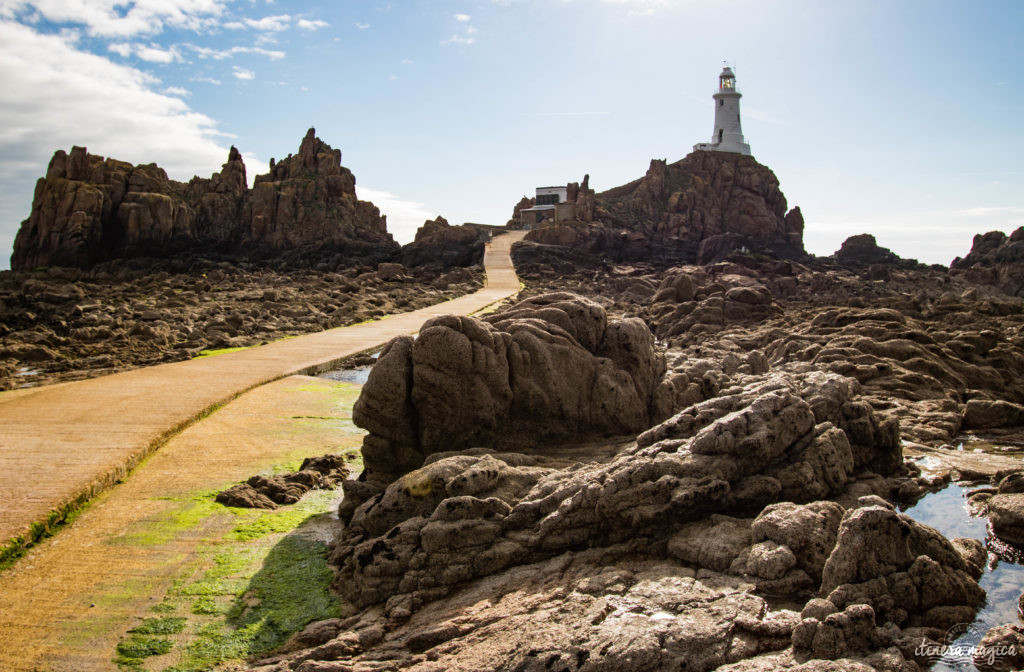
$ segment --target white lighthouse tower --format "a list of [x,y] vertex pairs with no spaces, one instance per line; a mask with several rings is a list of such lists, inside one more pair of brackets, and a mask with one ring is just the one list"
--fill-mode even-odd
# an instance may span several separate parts
[[710,143],[700,143],[694,146],[694,150],[732,152],[747,155],[751,155],[750,146],[744,142],[741,128],[740,111],[740,101],[741,95],[736,86],[735,76],[731,68],[726,66],[719,76],[719,84],[718,89],[713,95],[715,110],[714,132]]

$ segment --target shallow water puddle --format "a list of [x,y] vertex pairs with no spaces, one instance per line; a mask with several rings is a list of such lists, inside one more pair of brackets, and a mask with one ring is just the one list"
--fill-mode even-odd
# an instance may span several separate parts
[[[973,487],[955,483],[938,492],[929,494],[904,512],[914,519],[936,529],[949,538],[964,537],[978,539],[984,543],[989,552],[988,564],[979,583],[986,590],[987,600],[970,627],[954,644],[966,647],[976,645],[985,631],[994,626],[1018,622],[1018,599],[1024,589],[1024,553],[1004,543],[991,533],[987,518],[972,516],[966,495]],[[963,670],[977,670],[974,665],[963,658],[950,657],[935,664],[931,669],[935,671]]]
[[[318,374],[319,377],[341,382],[353,383],[361,385],[366,384],[373,365],[373,363],[367,365],[352,367],[346,367]],[[380,355],[379,350],[371,354],[375,364]]]

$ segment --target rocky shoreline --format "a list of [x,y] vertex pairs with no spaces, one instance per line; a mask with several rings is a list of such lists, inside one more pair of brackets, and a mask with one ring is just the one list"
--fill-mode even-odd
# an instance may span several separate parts
[[[713,265],[588,262],[572,249],[526,241],[513,250],[525,281],[524,300],[485,318],[440,318],[424,326],[419,340],[395,340],[382,352],[356,408],[355,422],[366,429],[364,475],[347,481],[332,558],[350,617],[312,626],[292,641],[295,652],[254,663],[257,670],[713,670],[928,670],[955,627],[972,622],[986,595],[977,583],[992,551],[976,539],[949,539],[898,511],[957,477],[984,484],[971,501],[990,510],[997,544],[1012,544],[1020,532],[1019,458],[961,457],[954,445],[964,433],[1018,438],[1024,405],[1024,300],[962,273],[868,253],[858,258],[781,261],[735,252]],[[1018,624],[990,630],[979,651],[1008,651],[1020,635]],[[1017,669],[1009,654],[975,661],[979,670]],[[922,472],[921,453],[950,456],[943,467]],[[571,274],[557,265],[575,257],[579,267]]]
[[[362,473],[345,479],[329,557],[343,617],[310,624],[273,657],[251,661],[246,668],[266,672],[345,672],[479,670],[919,671],[932,668],[938,652],[973,623],[987,596],[979,581],[988,567],[1024,542],[1024,465],[1017,454],[981,455],[958,449],[965,435],[1012,443],[1024,440],[1024,231],[976,236],[971,252],[948,268],[901,259],[866,234],[852,237],[831,258],[812,257],[803,250],[801,210],[789,207],[772,172],[751,158],[697,152],[678,162],[654,161],[642,179],[598,194],[584,181],[568,185],[574,221],[539,223],[511,253],[525,288],[516,301],[482,317],[440,316],[384,346],[353,409],[353,422],[365,430]],[[15,252],[20,270],[0,275],[0,387],[23,385],[29,365],[40,381],[63,380],[333,327],[433,303],[478,287],[483,230],[429,220],[405,249],[388,243],[380,216],[358,202],[339,155],[310,132],[297,155],[280,162],[248,192],[235,156],[218,176],[184,185],[141,180],[155,171],[76,153],[54,159]],[[221,234],[230,258],[202,261],[179,255],[157,261],[140,256],[148,246],[68,246],[46,231],[137,231],[140,202],[164,203],[159,193],[176,204],[176,217],[143,231],[187,246]],[[975,483],[968,504],[992,523],[989,538],[948,537],[900,511],[954,480]],[[1012,670],[1024,663],[1024,627],[1008,622],[989,629],[973,662],[978,670]],[[289,245],[276,262],[236,256],[287,239],[270,221],[297,235],[338,219],[337,240],[319,250]],[[236,492],[243,501],[276,504],[295,497],[285,477]],[[103,197],[62,219],[53,194],[97,190]],[[340,211],[368,214],[363,253]],[[33,267],[77,252],[83,269]],[[532,201],[516,205],[512,225]],[[320,482],[311,472],[292,480]]]
[[399,264],[357,265],[335,271],[310,269],[282,270],[232,262],[152,260],[109,262],[86,270],[56,267],[34,272],[0,271],[0,390],[81,379],[137,367],[192,358],[204,352],[253,346],[287,337],[360,322],[441,302],[477,290],[484,281],[480,265],[451,268],[422,267],[410,270]]

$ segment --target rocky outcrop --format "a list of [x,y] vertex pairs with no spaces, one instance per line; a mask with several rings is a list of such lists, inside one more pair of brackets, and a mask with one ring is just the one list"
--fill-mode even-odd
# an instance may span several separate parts
[[867,233],[848,237],[842,244],[840,250],[836,251],[833,256],[838,262],[849,265],[893,264],[898,263],[902,260],[887,248],[879,247],[874,236]]
[[523,196],[518,203],[514,206],[511,218],[507,221],[506,226],[513,229],[519,229],[521,226],[521,211],[536,206],[536,199],[531,197]]
[[1024,227],[1019,227],[1008,236],[1000,230],[974,236],[971,252],[964,258],[956,258],[951,265],[953,273],[963,276],[976,283],[995,286],[1010,295],[1024,297]]
[[432,265],[441,268],[464,267],[482,263],[485,243],[488,237],[485,229],[469,225],[451,226],[445,218],[439,216],[434,220],[428,220],[417,231],[413,243],[403,246],[401,254],[402,263],[409,267]]
[[985,554],[983,545],[975,540],[962,540],[959,546],[952,543],[935,530],[889,508],[881,506],[869,506],[848,512],[839,527],[837,543],[823,569],[821,592],[839,611],[852,604],[869,604],[882,621],[890,620],[900,626],[925,626],[946,629],[957,623],[971,622],[976,608],[984,602],[985,594],[976,582],[984,565],[972,556]]
[[89,266],[104,260],[149,256],[156,257],[199,252],[241,257],[277,255],[284,251],[334,252],[351,256],[381,257],[393,253],[398,247],[386,230],[386,222],[373,204],[356,199],[354,175],[340,164],[342,154],[317,138],[311,128],[302,142],[298,154],[272,164],[269,174],[255,177],[253,190],[246,189],[246,170],[239,151],[233,147],[221,171],[207,179],[194,177],[187,185],[172,180],[155,164],[137,166],[87,153],[85,148],[75,146],[69,154],[59,150],[51,161],[45,177],[37,183],[30,216],[22,224],[16,238],[11,263],[14,270],[48,266]]
[[798,207],[788,211],[786,200],[772,171],[748,156],[715,152],[695,151],[679,162],[669,164],[663,160],[653,160],[645,176],[639,180],[592,196],[582,187],[576,200],[577,223],[556,223],[557,232],[541,227],[528,234],[526,240],[542,244],[568,246],[590,254],[621,261],[652,260],[711,264],[735,253],[761,253],[784,258],[801,258],[805,256],[802,240],[803,219]]
[[399,337],[385,347],[354,409],[353,422],[369,431],[363,447],[367,481],[382,486],[420,466],[430,454],[482,445],[505,448],[526,446],[538,440],[574,440],[638,432],[667,412],[658,392],[665,366],[648,328],[639,320],[610,321],[598,304],[564,293],[539,296],[517,304],[507,311],[482,319],[446,315],[425,322],[417,338]]
[[[869,407],[856,401],[857,383],[834,375],[814,374],[802,377],[772,375],[688,408],[646,432],[609,462],[551,471],[529,455],[474,451],[448,456],[444,452],[427,458],[426,465],[397,477],[383,491],[368,498],[354,512],[333,554],[341,570],[338,584],[349,601],[361,606],[380,602],[418,604],[449,591],[455,585],[512,566],[538,561],[575,548],[634,543],[650,549],[664,548],[667,540],[685,525],[712,514],[756,512],[776,501],[804,502],[840,493],[853,474],[869,468],[877,473],[892,473],[901,465],[897,424],[876,418]],[[761,543],[743,565],[749,571],[780,579],[772,565],[798,553],[804,578],[818,575],[823,560],[807,550],[815,535],[797,535],[755,522],[750,543],[788,541],[795,547],[780,558],[770,557],[779,547]],[[411,396],[399,386],[414,378],[403,365],[404,376],[393,377],[392,400],[406,399],[394,408],[405,409]],[[484,382],[466,369],[459,369],[463,386],[485,400]],[[606,342],[592,320],[575,320],[578,337]],[[447,412],[448,446],[462,424],[459,412]],[[368,469],[378,458],[372,432],[363,449]],[[505,437],[476,434],[469,445],[499,445]],[[446,352],[456,361],[470,361],[456,354],[463,349],[448,336]],[[620,363],[637,350],[622,349],[623,355],[608,354]],[[805,590],[817,585],[810,579],[791,584]],[[488,356],[482,348],[472,361],[486,361]],[[823,510],[821,515],[838,521],[838,516]],[[402,464],[403,454],[389,464]]]
[[730,324],[760,322],[782,311],[768,288],[747,276],[731,274],[710,274],[702,269],[685,270],[675,269],[666,273],[659,288],[650,300],[650,305],[646,315],[656,335],[662,339],[671,339],[684,335],[688,338],[698,338],[721,330]]

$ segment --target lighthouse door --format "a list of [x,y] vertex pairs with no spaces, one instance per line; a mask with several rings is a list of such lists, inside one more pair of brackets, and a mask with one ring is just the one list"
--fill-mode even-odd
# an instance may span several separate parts
[[719,129],[718,134],[718,142],[721,143],[723,139],[723,137],[724,129]]

